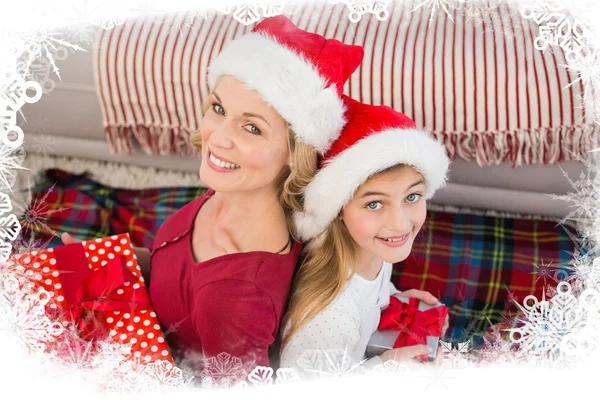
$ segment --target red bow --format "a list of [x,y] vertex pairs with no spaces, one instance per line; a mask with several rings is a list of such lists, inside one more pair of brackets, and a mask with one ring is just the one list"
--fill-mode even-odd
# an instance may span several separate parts
[[445,319],[448,313],[448,308],[444,306],[435,307],[425,311],[418,311],[420,300],[411,297],[408,304],[393,296],[390,299],[390,304],[382,313],[380,323],[378,329],[399,331],[400,333],[393,347],[397,348],[421,344],[427,345],[426,337],[431,336],[440,337]]
[[[117,311],[122,312],[131,312],[135,307],[146,308],[151,304],[146,290],[141,286],[137,289],[133,289],[132,285],[139,280],[127,267],[125,257],[117,255],[103,266],[95,270],[90,270],[83,246],[78,244],[56,247],[53,252],[60,270],[60,277],[63,288],[63,294],[68,308],[61,311],[67,314],[70,320],[77,324],[81,336],[87,339],[91,338],[100,339],[107,333],[103,321],[104,313]],[[132,297],[126,299],[124,294],[117,294],[119,287]],[[122,285],[128,281],[132,283],[127,288]]]

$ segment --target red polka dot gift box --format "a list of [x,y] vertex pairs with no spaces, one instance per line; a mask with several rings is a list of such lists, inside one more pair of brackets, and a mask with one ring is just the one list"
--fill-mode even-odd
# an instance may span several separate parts
[[[15,271],[20,287],[34,293],[44,291],[48,293],[49,299],[44,302],[46,314],[51,321],[58,321],[69,331],[75,331],[79,337],[87,341],[103,341],[130,346],[130,356],[143,364],[161,360],[173,362],[168,346],[153,308],[128,233],[105,238],[97,239],[14,256],[6,263],[8,270]],[[48,351],[56,350],[60,340],[60,336],[45,346]]]

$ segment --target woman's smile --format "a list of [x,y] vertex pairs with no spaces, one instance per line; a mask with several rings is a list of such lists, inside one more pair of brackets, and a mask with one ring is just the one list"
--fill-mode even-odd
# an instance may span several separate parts
[[240,169],[240,166],[232,162],[221,157],[215,155],[212,151],[208,150],[208,163],[211,168],[216,171],[221,172],[232,172],[236,170]]

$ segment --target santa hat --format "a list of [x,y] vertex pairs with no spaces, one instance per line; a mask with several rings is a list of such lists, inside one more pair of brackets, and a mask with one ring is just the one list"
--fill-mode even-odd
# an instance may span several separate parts
[[248,88],[255,90],[291,125],[299,140],[313,146],[322,154],[338,136],[345,124],[344,107],[341,97],[345,82],[361,63],[364,53],[362,47],[347,44],[299,29],[287,18],[282,15],[262,20],[250,33],[231,41],[210,64],[208,74],[208,83],[212,90],[220,76],[227,75],[233,76],[246,84]]
[[334,142],[321,161],[319,171],[305,189],[304,196],[304,212],[296,212],[293,218],[295,230],[300,240],[309,240],[322,233],[354,195],[355,191],[371,176],[376,173],[399,164],[406,164],[412,166],[424,177],[426,189],[425,198],[431,198],[436,190],[445,184],[449,163],[444,147],[425,131],[417,129],[413,121],[406,116],[386,106],[375,106],[364,104],[343,95],[348,122],[338,139]]

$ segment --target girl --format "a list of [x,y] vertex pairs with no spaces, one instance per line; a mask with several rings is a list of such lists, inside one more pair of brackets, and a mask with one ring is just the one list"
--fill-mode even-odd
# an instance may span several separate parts
[[[365,105],[344,96],[349,121],[341,135],[322,160],[321,168],[305,191],[304,212],[294,213],[294,224],[300,238],[304,240],[313,239],[307,247],[304,260],[295,278],[288,311],[285,318],[281,367],[300,367],[323,351],[345,350],[354,364],[364,361],[367,343],[379,324],[381,310],[389,304],[389,296],[398,293],[391,282],[392,264],[407,259],[414,241],[426,218],[426,200],[445,183],[449,162],[443,147],[426,133],[417,130],[410,119],[388,107]],[[365,362],[368,367],[390,360],[402,361],[430,352],[425,346],[414,346],[407,348],[390,350]]]
[[[263,20],[251,33],[230,42],[209,67],[210,100],[199,130],[191,139],[202,151],[200,178],[210,189],[167,219],[158,231],[152,250],[136,249],[136,255],[149,280],[150,297],[176,360],[193,360],[189,367],[200,370],[203,359],[224,353],[241,359],[247,375],[255,365],[269,366],[268,351],[276,336],[302,245],[290,237],[291,212],[300,207],[299,188],[305,185],[317,167],[317,153],[325,150],[339,134],[345,123],[344,107],[341,96],[345,82],[362,61],[363,51],[361,47],[349,45],[298,29],[287,18],[280,16]],[[65,234],[62,241],[69,243],[74,240]]]

